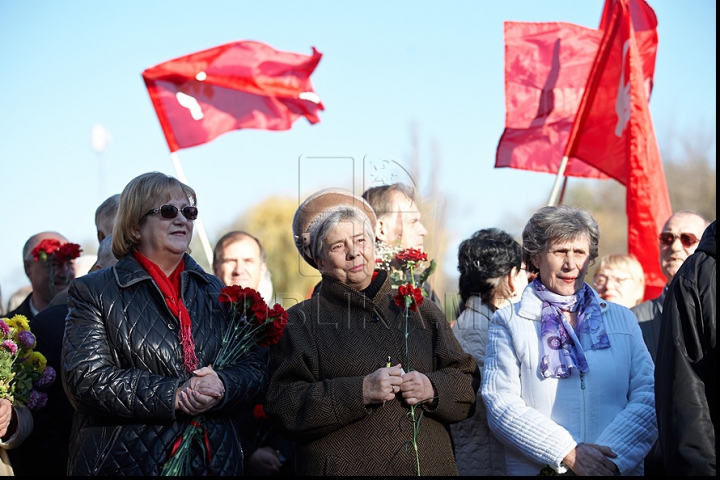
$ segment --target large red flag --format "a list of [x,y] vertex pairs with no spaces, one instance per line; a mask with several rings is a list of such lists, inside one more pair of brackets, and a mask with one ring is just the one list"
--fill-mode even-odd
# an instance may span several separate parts
[[[577,111],[602,35],[600,31],[563,22],[536,23],[522,22],[505,22],[505,78],[506,124],[497,148],[495,168],[508,167],[550,173],[557,173]],[[569,164],[565,172],[566,176],[608,179],[604,173],[576,159]]]
[[[495,168],[508,167],[557,174],[563,155],[567,148],[569,136],[602,35],[609,22],[614,0],[606,0],[600,24],[600,30],[596,30],[560,22],[539,23],[505,22],[505,74],[506,126],[497,148]],[[629,0],[629,10],[635,37],[641,57],[646,91],[648,99],[652,88],[658,40],[657,31],[657,19],[654,12],[644,0]],[[570,157],[565,172],[565,176],[605,179],[609,178],[605,171],[601,171],[575,157]]]
[[659,254],[658,233],[672,212],[662,163],[649,109],[646,75],[628,6],[628,0],[615,0],[604,33],[573,127],[565,154],[570,157],[577,157],[626,185],[626,210],[628,218],[628,252],[636,256],[643,266],[646,278],[645,298],[653,298],[660,293],[665,283],[658,261]]
[[312,56],[279,51],[263,43],[252,41],[238,41],[170,60],[144,71],[142,75],[171,152],[208,142],[226,132],[243,128],[278,130],[289,130],[295,120],[303,115],[311,123],[319,122],[318,112],[324,108],[310,81],[310,77],[323,55],[313,48]]

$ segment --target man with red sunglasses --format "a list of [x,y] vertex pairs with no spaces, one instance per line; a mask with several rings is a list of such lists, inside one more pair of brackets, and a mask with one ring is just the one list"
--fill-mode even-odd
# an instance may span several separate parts
[[644,302],[631,309],[638,319],[646,345],[654,361],[656,360],[662,310],[665,293],[675,274],[683,263],[696,249],[703,232],[710,222],[697,212],[686,210],[677,211],[668,219],[658,237],[660,251],[659,256],[660,268],[666,279],[666,285],[662,293],[659,297]]
[[[664,298],[673,278],[682,264],[696,249],[704,231],[710,222],[699,213],[689,210],[681,210],[676,212],[668,219],[658,237],[659,245],[659,260],[661,269],[666,279],[666,285],[659,297],[644,302],[631,309],[638,319],[645,343],[655,363],[662,352],[658,352],[658,348]],[[645,476],[665,475],[662,459],[659,452],[659,445],[657,442],[645,460]]]

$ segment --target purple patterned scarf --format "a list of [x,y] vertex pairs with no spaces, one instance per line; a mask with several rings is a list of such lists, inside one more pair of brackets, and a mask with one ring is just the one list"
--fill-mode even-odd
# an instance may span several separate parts
[[[557,295],[550,291],[536,278],[533,283],[538,296],[542,301],[541,321],[540,370],[544,378],[566,378],[570,376],[570,368],[576,368],[581,372],[587,372],[589,368],[584,353],[584,349],[593,349],[610,348],[610,343],[604,327],[600,307],[592,290],[586,283],[580,291],[570,296]],[[561,311],[578,311],[576,326],[574,331]]]

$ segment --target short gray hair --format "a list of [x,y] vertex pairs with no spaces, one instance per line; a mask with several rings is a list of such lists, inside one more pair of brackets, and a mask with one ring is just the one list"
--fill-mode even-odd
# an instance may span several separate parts
[[563,205],[547,206],[540,209],[530,218],[523,231],[522,236],[523,260],[531,273],[540,273],[531,260],[542,253],[551,241],[555,240],[568,241],[576,239],[584,235],[588,236],[590,265],[593,265],[598,255],[598,249],[600,234],[598,223],[592,213],[582,208]]
[[323,258],[322,253],[323,243],[327,237],[341,221],[357,221],[361,223],[365,232],[370,239],[372,246],[375,241],[375,237],[372,225],[367,216],[357,208],[350,206],[343,206],[331,212],[331,213],[324,218],[318,226],[314,228],[315,233],[311,236],[310,247],[310,252],[316,263],[318,258]]
[[373,209],[378,217],[390,214],[395,213],[397,208],[394,202],[394,194],[397,192],[402,194],[411,201],[415,202],[415,190],[411,187],[403,183],[398,182],[393,184],[373,187],[365,191],[362,196],[370,205]]

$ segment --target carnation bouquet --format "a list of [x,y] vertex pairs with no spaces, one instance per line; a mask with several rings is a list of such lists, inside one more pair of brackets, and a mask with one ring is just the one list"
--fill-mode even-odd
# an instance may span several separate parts
[[56,378],[56,372],[51,366],[47,366],[46,358],[39,352],[34,350],[36,343],[35,335],[30,331],[29,323],[26,317],[22,315],[16,315],[10,318],[0,318],[0,398],[8,399],[15,407],[26,407],[32,410],[41,409],[47,403],[47,394],[35,389],[35,387],[43,388],[52,384]]
[[[230,320],[223,334],[221,349],[212,365],[215,370],[221,370],[236,364],[251,351],[254,345],[267,347],[276,344],[282,335],[288,320],[288,314],[278,302],[270,309],[260,294],[255,290],[234,285],[222,288],[219,297],[219,302],[228,304],[230,311]],[[209,446],[205,440],[206,433],[202,424],[203,416],[198,414],[190,423],[175,443],[169,459],[163,467],[161,474],[165,476],[183,476],[189,473],[190,452],[193,442],[197,442],[207,457],[210,458]]]
[[[405,321],[404,332],[406,358],[404,366],[408,372],[412,371],[412,367],[408,344],[409,332],[409,311],[418,311],[418,307],[423,303],[426,294],[417,284],[422,284],[436,267],[433,260],[429,268],[425,268],[424,264],[427,260],[427,254],[415,249],[407,249],[396,252],[391,263],[391,268],[394,268],[396,277],[399,281],[397,288],[398,293],[394,297],[395,303],[404,310]],[[416,460],[417,476],[421,475],[418,445],[418,438],[420,430],[420,425],[424,412],[419,407],[423,403],[433,400],[433,398],[428,398],[410,406],[407,415],[412,424],[413,430],[412,438],[407,442],[406,451],[412,446]],[[416,269],[420,269],[422,273],[416,279]]]

